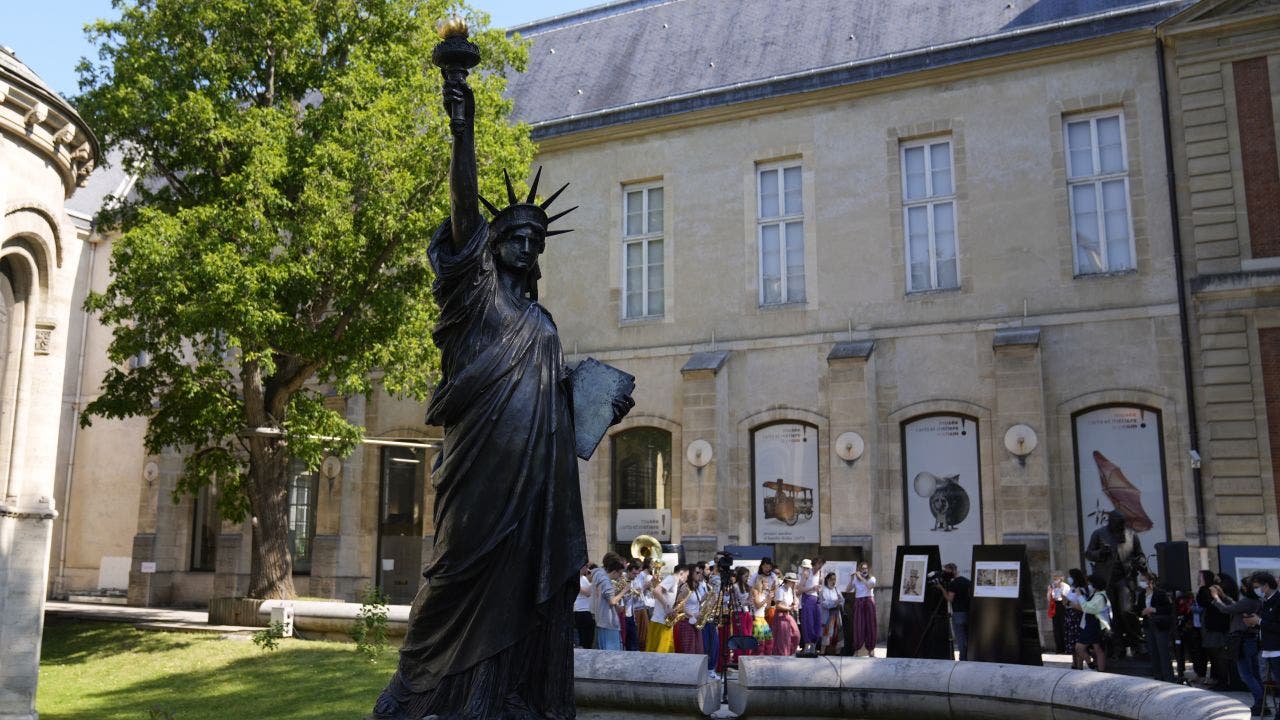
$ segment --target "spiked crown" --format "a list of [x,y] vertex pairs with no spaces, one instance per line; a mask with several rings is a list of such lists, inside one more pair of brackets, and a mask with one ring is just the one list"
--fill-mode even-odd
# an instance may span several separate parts
[[504,169],[504,176],[509,204],[501,210],[482,196],[478,196],[480,201],[492,216],[491,224],[499,233],[509,228],[524,224],[536,224],[544,229],[546,237],[571,232],[571,229],[553,230],[549,228],[551,223],[577,209],[578,205],[549,217],[546,212],[549,207],[570,184],[566,183],[540,204],[535,202],[542,169],[539,167],[526,198],[523,202],[519,201],[508,173]]

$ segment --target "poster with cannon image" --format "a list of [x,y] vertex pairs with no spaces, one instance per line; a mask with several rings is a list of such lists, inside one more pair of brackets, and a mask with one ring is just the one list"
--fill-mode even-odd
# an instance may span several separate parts
[[820,541],[818,510],[818,439],[816,427],[801,423],[776,423],[753,431],[752,440],[755,537],[757,544],[798,543],[816,544]]
[[1082,545],[1118,511],[1124,515],[1124,527],[1136,536],[1153,569],[1157,570],[1154,554],[1155,544],[1168,540],[1161,418],[1158,412],[1147,408],[1128,406],[1112,406],[1093,409],[1076,415],[1074,419],[1077,483],[1080,504]]
[[907,542],[912,545],[939,545],[944,563],[955,563],[965,577],[969,574],[972,546],[982,543],[981,500],[977,420],[961,415],[933,415],[906,422],[903,426],[904,487],[907,527]]
[[973,593],[974,597],[999,597],[1015,599],[1019,597],[1021,563],[1016,561],[980,561],[974,563]]

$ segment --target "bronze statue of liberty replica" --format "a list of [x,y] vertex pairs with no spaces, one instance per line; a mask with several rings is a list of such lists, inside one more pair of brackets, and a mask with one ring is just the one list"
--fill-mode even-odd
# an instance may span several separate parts
[[[549,217],[545,210],[564,188],[537,205],[537,178],[522,203],[507,180],[509,206],[500,210],[478,195],[474,134],[474,96],[466,81],[467,71],[479,61],[478,49],[466,40],[466,26],[455,20],[445,26],[433,58],[444,74],[443,95],[452,130],[451,213],[430,240],[429,257],[436,275],[433,291],[442,316],[432,335],[442,357],[441,380],[429,405],[427,422],[444,428],[443,449],[434,469],[436,549],[414,603],[397,671],[379,697],[371,718],[378,720],[527,720],[574,718],[572,603],[579,590],[579,572],[587,556],[576,456],[582,452],[582,427],[575,428],[575,407],[580,408],[579,426],[594,421],[600,434],[631,408],[630,386],[617,386],[584,411],[579,379],[567,370],[554,321],[537,300],[538,260],[548,236],[567,231],[547,229],[559,215]],[[487,222],[480,212],[481,202],[493,216]]]

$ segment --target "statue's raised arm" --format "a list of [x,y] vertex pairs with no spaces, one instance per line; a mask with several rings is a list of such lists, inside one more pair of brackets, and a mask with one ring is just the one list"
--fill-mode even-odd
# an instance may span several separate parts
[[444,39],[433,52],[433,62],[440,68],[443,79],[443,100],[445,109],[450,118],[450,126],[453,142],[450,172],[452,243],[455,248],[461,247],[471,236],[481,223],[478,202],[478,192],[474,126],[475,101],[473,92],[467,83],[468,70],[478,64],[480,58],[478,48],[467,40],[467,27],[459,20],[452,20],[441,27],[440,32]]

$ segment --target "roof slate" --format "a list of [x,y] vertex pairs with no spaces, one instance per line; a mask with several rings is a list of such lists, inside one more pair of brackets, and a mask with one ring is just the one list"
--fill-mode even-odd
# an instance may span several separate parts
[[[924,66],[968,60],[983,42],[1038,35],[1015,44],[1009,51],[1154,24],[1189,4],[1186,0],[785,0],[626,0],[512,28],[532,42],[528,72],[510,77],[509,88],[517,118],[535,125],[536,135],[558,134],[537,126],[564,125],[566,119],[720,90],[721,103],[755,99],[751,93],[736,92],[743,86],[824,69],[885,60],[881,73],[891,73],[900,55],[964,42],[971,51],[942,53],[926,59]],[[815,82],[774,86],[773,91],[794,92],[815,88]],[[828,77],[827,85],[858,81],[857,75]],[[898,71],[921,69],[920,63],[905,63]],[[696,109],[685,105],[666,107],[665,112]],[[610,121],[623,122],[637,117],[625,114]],[[565,131],[584,129],[580,124],[570,124]]]

